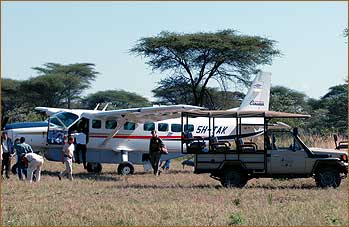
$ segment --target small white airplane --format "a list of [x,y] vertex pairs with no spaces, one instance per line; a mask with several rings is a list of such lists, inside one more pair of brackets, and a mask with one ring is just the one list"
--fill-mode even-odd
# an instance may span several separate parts
[[[169,153],[162,156],[162,160],[168,160],[186,155],[181,152],[181,142],[182,132],[189,132],[194,136],[207,137],[209,128],[205,121],[199,117],[185,123],[182,130],[181,112],[196,109],[203,109],[201,107],[186,105],[171,105],[115,110],[110,111],[102,110],[67,109],[43,107],[36,107],[35,110],[44,112],[50,117],[45,125],[37,127],[8,128],[7,131],[10,138],[14,139],[23,136],[33,149],[43,151],[46,158],[52,161],[61,161],[61,152],[64,136],[78,130],[84,132],[87,136],[87,152],[88,172],[100,172],[102,168],[101,163],[114,163],[119,164],[117,173],[126,175],[134,172],[134,164],[146,164],[145,156],[148,152],[152,129],[157,130],[159,136],[165,143]],[[268,110],[270,93],[271,73],[260,72],[253,81],[251,87],[238,110]],[[218,139],[234,139],[237,122],[230,119],[219,119],[215,124],[214,132]],[[251,118],[237,124],[241,124],[241,135],[248,137],[263,133],[263,118]]]

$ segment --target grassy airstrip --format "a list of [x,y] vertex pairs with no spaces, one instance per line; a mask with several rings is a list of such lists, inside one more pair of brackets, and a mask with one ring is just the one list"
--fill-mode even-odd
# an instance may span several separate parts
[[87,173],[83,170],[82,165],[73,164],[75,181],[71,182],[66,179],[59,181],[57,176],[58,172],[64,168],[62,163],[58,163],[46,161],[43,169],[41,182],[30,184],[18,181],[16,176],[12,174],[11,179],[2,181],[1,186],[2,225],[8,226],[19,225],[38,225],[43,226],[62,225],[66,226],[71,225],[175,225],[275,225],[289,226],[294,225],[348,225],[348,199],[347,192],[348,188],[347,179],[343,180],[341,186],[336,189],[320,189],[316,187],[313,179],[276,180],[266,179],[253,179],[242,189],[232,189],[222,188],[219,182],[210,178],[208,174],[194,175],[191,167],[182,168],[180,161],[173,161],[171,170],[156,177],[149,173],[142,173],[143,167],[138,165],[134,176],[120,176],[115,173],[116,165],[103,165],[103,172],[98,175]]

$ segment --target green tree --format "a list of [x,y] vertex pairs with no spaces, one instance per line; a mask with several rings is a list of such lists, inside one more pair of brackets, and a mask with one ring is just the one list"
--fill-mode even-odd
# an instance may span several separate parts
[[308,113],[310,109],[309,110],[309,106],[307,103],[308,98],[305,94],[289,88],[281,86],[273,86],[272,88],[271,86],[270,97],[270,110],[277,111],[295,113]]
[[[158,99],[158,103],[163,104],[187,104],[194,105],[195,101],[190,93],[191,89],[189,81],[184,81],[180,78],[169,77],[164,79],[159,82],[159,86],[151,91],[154,93],[154,97]],[[241,102],[245,95],[240,92],[221,91],[217,88],[206,87],[203,99],[203,106],[212,109],[227,109],[239,106]]]
[[100,91],[92,94],[90,94],[86,97],[82,101],[85,108],[91,109],[95,108],[98,103],[103,104],[110,103],[112,104],[108,106],[108,109],[117,109],[130,108],[137,107],[150,106],[151,104],[147,99],[135,93],[133,93],[121,90],[108,90],[104,91]]
[[[24,85],[28,81],[22,81],[4,78],[1,78],[1,107],[2,105],[1,114],[1,119],[2,127],[9,123],[21,121],[29,121],[42,120],[41,116],[35,113],[33,109],[35,105],[34,102],[37,100],[32,100],[28,98],[31,94],[23,89]],[[45,100],[42,97],[41,100]]]
[[321,99],[320,101],[322,108],[327,110],[328,112],[328,118],[329,118],[327,122],[325,122],[327,126],[331,128],[335,128],[337,130],[342,133],[346,133],[347,132],[348,110],[348,91],[347,87],[348,87],[347,81],[345,84],[337,85],[329,88],[329,92],[324,95]]
[[22,81],[5,78],[1,78],[1,118],[2,126],[4,126],[8,121],[12,121],[11,115],[9,113],[10,111],[15,109],[23,105],[24,104],[20,97],[21,97],[20,90],[20,86]]
[[[45,75],[34,77],[22,82],[21,89],[25,95],[24,98],[25,101],[33,106],[61,107],[64,103],[64,99],[66,96],[64,92],[66,88],[65,85],[65,80],[66,76],[61,74],[49,74]],[[76,80],[74,77],[72,80]]]
[[274,47],[275,41],[257,36],[242,35],[233,30],[224,30],[213,33],[204,33],[182,34],[167,32],[162,32],[157,36],[153,37],[141,38],[135,46],[129,51],[133,54],[143,56],[148,59],[146,63],[151,67],[153,71],[169,71],[171,75],[177,78],[181,78],[185,81],[189,81],[190,86],[195,105],[203,105],[207,85],[209,81],[215,80],[221,84],[221,87],[226,87],[229,81],[231,82],[247,84],[251,74],[256,74],[258,65],[271,64],[273,56],[277,56],[281,53]]
[[[309,98],[305,94],[289,88],[281,86],[272,86],[270,92],[270,100],[269,109],[273,111],[277,111],[295,113],[304,113],[308,114],[310,111],[310,107],[307,102]],[[305,127],[307,120],[301,119],[282,119],[281,121],[294,127]],[[277,121],[279,120],[274,119]]]
[[34,67],[33,69],[37,71],[40,76],[47,76],[56,77],[59,81],[64,83],[64,88],[62,92],[63,95],[68,108],[71,108],[71,104],[74,100],[78,100],[82,92],[86,89],[90,87],[92,81],[94,81],[98,73],[94,70],[95,65],[91,63],[79,63],[64,65],[56,63],[47,63],[42,67]]

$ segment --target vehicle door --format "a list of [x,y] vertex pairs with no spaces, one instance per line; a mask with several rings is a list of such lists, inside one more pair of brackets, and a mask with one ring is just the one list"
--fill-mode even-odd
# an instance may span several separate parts
[[294,137],[292,133],[287,131],[283,131],[279,132],[275,132],[271,133],[270,137],[272,142],[271,143],[271,148],[268,152],[268,173],[273,174],[300,174],[304,173],[305,169],[306,157],[307,157],[305,152],[297,141]]

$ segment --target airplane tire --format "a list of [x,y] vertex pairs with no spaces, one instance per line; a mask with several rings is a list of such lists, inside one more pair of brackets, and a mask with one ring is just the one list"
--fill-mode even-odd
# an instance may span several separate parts
[[87,163],[87,171],[91,173],[100,173],[102,169],[102,165],[99,163]]
[[118,165],[117,171],[119,175],[132,175],[134,172],[134,165],[133,167],[132,163],[128,162],[123,162]]

